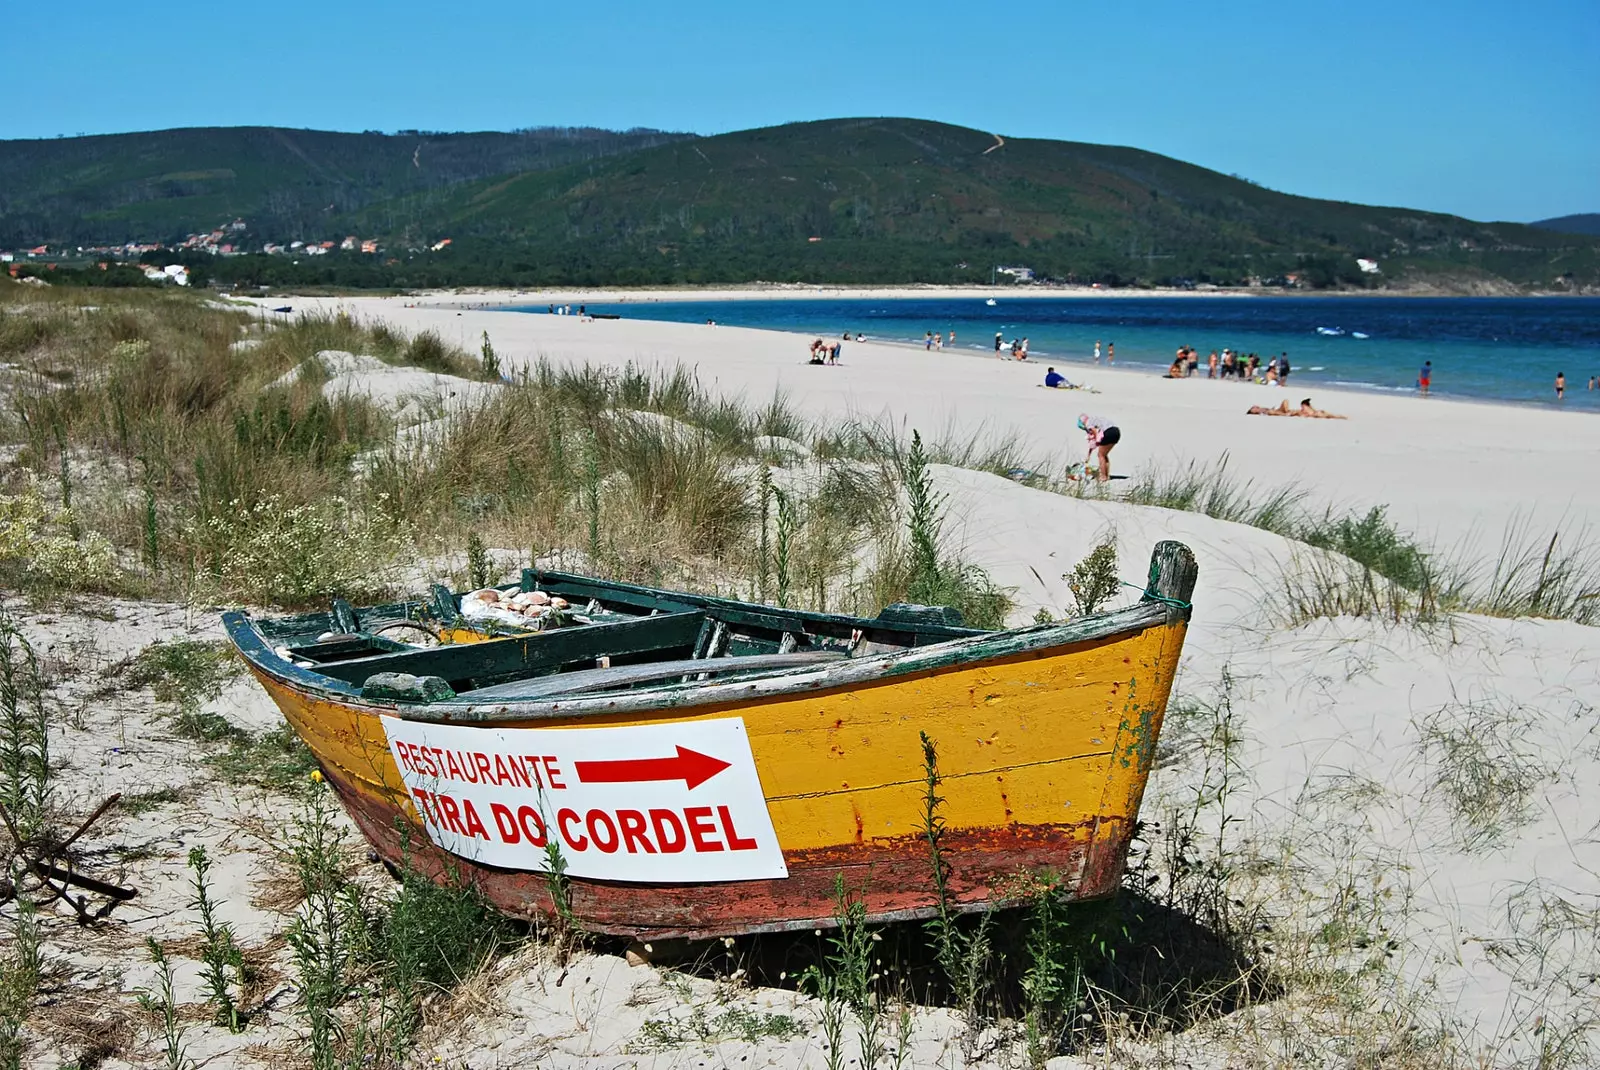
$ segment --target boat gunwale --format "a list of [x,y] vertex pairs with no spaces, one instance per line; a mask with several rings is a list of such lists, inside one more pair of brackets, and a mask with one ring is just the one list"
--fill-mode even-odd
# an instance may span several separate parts
[[364,699],[360,687],[284,661],[268,647],[248,615],[232,611],[223,618],[231,639],[248,662],[267,675],[283,683],[328,698],[388,710],[405,720],[440,723],[465,722],[488,724],[497,722],[560,719],[724,704],[745,699],[766,699],[942,669],[949,669],[1089,642],[1127,637],[1180,620],[1184,614],[1158,602],[1150,601],[1110,613],[1057,625],[1042,625],[931,644],[902,651],[889,651],[826,666],[799,666],[733,681],[666,684],[619,693],[507,702],[472,703],[468,691],[457,701],[424,704]]
[[[944,669],[953,669],[1090,642],[1131,637],[1152,628],[1187,621],[1193,609],[1188,601],[1197,575],[1191,550],[1179,543],[1163,540],[1153,550],[1149,585],[1138,604],[1065,622],[982,633],[901,650],[884,651],[839,663],[774,670],[738,680],[663,684],[622,692],[506,702],[474,703],[468,691],[452,702],[418,703],[363,698],[361,687],[286,661],[274,650],[246,611],[224,612],[224,627],[241,656],[261,673],[317,697],[387,712],[409,722],[486,724],[579,718],[673,711],[772,699]],[[1177,566],[1169,571],[1159,567],[1167,559]]]

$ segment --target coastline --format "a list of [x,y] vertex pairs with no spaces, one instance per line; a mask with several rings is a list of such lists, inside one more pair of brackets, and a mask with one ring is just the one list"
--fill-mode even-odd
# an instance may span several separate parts
[[1095,392],[1048,391],[1037,385],[1049,356],[1022,362],[981,359],[930,359],[919,346],[881,342],[848,343],[839,368],[807,366],[809,334],[642,319],[595,320],[419,302],[400,297],[308,298],[296,307],[385,320],[410,333],[433,329],[447,342],[474,353],[487,333],[509,374],[538,362],[694,369],[705,389],[760,400],[780,390],[808,417],[819,420],[882,419],[938,437],[1005,439],[1050,462],[1081,458],[1081,436],[1072,426],[1080,410],[1109,416],[1125,431],[1113,468],[1121,473],[1221,463],[1260,492],[1286,485],[1305,491],[1317,507],[1389,508],[1391,519],[1442,545],[1500,535],[1500,527],[1515,523],[1572,527],[1600,521],[1600,486],[1592,477],[1592,458],[1600,454],[1600,422],[1589,413],[1504,402],[1315,386],[1316,406],[1350,416],[1347,421],[1248,417],[1246,407],[1305,395],[1203,379],[1172,381],[1146,370],[1064,363]]
[[[624,304],[754,300],[880,300],[917,298],[946,299],[1071,300],[1089,298],[1123,299],[1140,298],[1248,298],[1259,299],[1310,298],[1334,300],[1356,298],[1458,299],[1463,298],[1592,298],[1598,294],[1549,291],[1508,293],[1468,292],[1429,287],[1400,289],[1352,290],[1285,290],[1273,288],[1142,289],[1077,286],[952,286],[933,284],[867,286],[785,283],[753,283],[729,286],[638,288],[623,287],[473,288],[416,290],[401,296],[423,307],[488,307],[558,303],[584,304],[589,303]],[[326,295],[287,287],[273,295],[326,299]],[[370,295],[352,294],[350,300]]]

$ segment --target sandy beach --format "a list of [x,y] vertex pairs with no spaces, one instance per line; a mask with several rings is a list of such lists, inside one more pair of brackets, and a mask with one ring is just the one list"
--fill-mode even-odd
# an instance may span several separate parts
[[[1153,845],[1187,820],[1234,907],[1260,920],[1248,939],[1277,988],[1240,1007],[1209,998],[1183,1026],[1143,1032],[1112,1015],[1073,1053],[1034,1062],[1054,1069],[1396,1066],[1399,1070],[1522,1066],[1582,1070],[1600,1056],[1600,628],[1546,615],[1296,611],[1294,586],[1338,561],[1287,536],[1195,512],[1129,504],[1112,493],[1063,494],[974,469],[932,465],[947,547],[1010,593],[1012,626],[1073,605],[1066,573],[1100,543],[1113,542],[1130,602],[1157,540],[1182,540],[1200,562],[1192,619],[1141,815]],[[1111,462],[1117,474],[1219,463],[1263,492],[1290,485],[1310,509],[1386,506],[1393,521],[1457,560],[1490,565],[1507,532],[1582,552],[1600,515],[1600,418],[1531,408],[1318,389],[1312,401],[1348,420],[1263,418],[1245,413],[1301,392],[1079,364],[1065,370],[1088,390],[1044,390],[1044,365],[896,345],[846,343],[840,367],[806,364],[809,336],[723,327],[488,311],[508,295],[290,299],[296,313],[341,311],[407,336],[428,330],[474,355],[487,334],[508,377],[539,362],[694,369],[703,385],[758,406],[778,391],[819,424],[858,416],[937,438],[1009,438],[1044,471],[1083,457],[1078,412],[1107,416],[1124,430]],[[55,906],[41,940],[48,1000],[28,1028],[30,1068],[91,1063],[115,1069],[162,1065],[161,1022],[137,1001],[162,983],[144,940],[167,946],[187,1056],[197,1065],[251,1069],[309,1065],[300,975],[286,937],[301,906],[293,863],[309,772],[253,788],[218,771],[216,739],[178,730],[180,706],[130,669],[179,640],[221,653],[218,607],[91,596],[61,603],[7,602],[50,674],[49,703],[71,713],[49,727],[60,799],[83,811],[115,791],[129,801],[81,841],[95,864],[138,893],[97,930]],[[783,972],[752,983],[743,944],[713,945],[692,971],[630,961],[613,945],[556,962],[547,943],[531,939],[450,991],[427,997],[408,1065],[493,1070],[527,1066],[585,1070],[828,1066],[820,1005]],[[394,415],[402,442],[427,444],[501,386],[353,354],[327,354],[283,374],[281,384],[314,367],[324,396],[359,395]],[[1017,1021],[964,1019],[956,1009],[896,1003],[893,1068],[1028,1066]],[[188,852],[201,846],[214,858],[213,889],[253,971],[245,1031],[208,1024]],[[237,665],[183,715],[242,734],[282,732],[282,715]],[[391,896],[393,882],[324,790],[350,881]],[[464,553],[404,561],[405,590],[463,581]],[[527,564],[527,542],[487,548],[500,574]],[[270,333],[230,323],[243,337],[222,347],[247,359]],[[807,478],[803,445],[773,477]],[[587,291],[546,298],[575,304],[621,298]],[[860,1067],[852,1026],[843,1065]]]
[[[1245,415],[1249,406],[1300,402],[1302,391],[1200,379],[1169,381],[1147,372],[1077,364],[1062,369],[1090,391],[1043,390],[1044,361],[1003,361],[955,351],[928,353],[900,346],[847,343],[841,367],[807,366],[808,335],[635,320],[597,320],[455,308],[458,304],[615,302],[652,300],[651,293],[585,291],[537,295],[430,295],[419,298],[295,298],[295,308],[343,309],[357,316],[382,318],[410,331],[435,330],[446,340],[475,352],[485,331],[510,371],[538,360],[693,367],[707,386],[753,399],[781,390],[813,417],[887,417],[928,434],[1014,436],[1040,457],[1081,460],[1082,436],[1073,429],[1078,412],[1104,415],[1120,425],[1124,438],[1113,454],[1113,471],[1124,474],[1154,465],[1214,464],[1226,454],[1230,471],[1267,489],[1290,484],[1331,507],[1387,505],[1392,520],[1447,549],[1468,541],[1496,544],[1509,523],[1575,530],[1600,517],[1600,482],[1592,473],[1600,448],[1600,421],[1589,415],[1483,403],[1316,388],[1312,402],[1348,420],[1276,419]],[[730,290],[695,294],[709,301],[754,291]],[[905,295],[905,290],[851,291],[858,296]]]

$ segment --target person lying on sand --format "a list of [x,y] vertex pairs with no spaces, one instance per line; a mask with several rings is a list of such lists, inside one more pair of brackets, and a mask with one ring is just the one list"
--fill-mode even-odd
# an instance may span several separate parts
[[1313,407],[1310,398],[1305,398],[1297,409],[1291,409],[1287,399],[1275,407],[1251,406],[1246,412],[1250,415],[1283,416],[1325,419],[1347,419],[1347,416],[1333,413]]

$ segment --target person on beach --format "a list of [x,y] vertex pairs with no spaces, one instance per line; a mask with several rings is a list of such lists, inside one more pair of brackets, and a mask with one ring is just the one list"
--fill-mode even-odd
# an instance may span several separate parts
[[1219,363],[1219,358],[1217,350],[1212,350],[1208,360],[1208,378],[1213,379],[1217,378]]
[[1566,386],[1564,372],[1558,372],[1555,381],[1555,388],[1556,396],[1558,401],[1563,399]]
[[1256,379],[1256,375],[1260,365],[1259,357],[1256,353],[1251,353],[1248,360],[1247,373],[1246,378],[1252,381]]
[[952,330],[948,332],[948,345],[952,347],[955,345],[956,339],[956,332]]
[[1120,440],[1120,429],[1107,418],[1080,413],[1077,423],[1078,428],[1086,433],[1088,444],[1088,450],[1085,460],[1085,473],[1092,457],[1098,457],[1098,465],[1096,477],[1099,482],[1105,482],[1110,479],[1109,454],[1111,450]]
[[1318,409],[1313,406],[1310,397],[1302,400],[1298,408],[1291,409],[1289,402],[1285,400],[1274,407],[1252,406],[1247,410],[1247,415],[1281,416],[1324,419],[1347,419],[1347,416]]
[[1223,351],[1222,367],[1222,378],[1226,379],[1233,375],[1236,369],[1236,361],[1234,353],[1230,348]]
[[1428,396],[1430,392],[1431,378],[1431,360],[1427,360],[1421,368],[1419,372],[1418,385],[1419,391],[1422,396]]
[[1180,354],[1172,363],[1169,367],[1168,372],[1162,377],[1170,379],[1176,379],[1183,378],[1183,374],[1184,360]]
[[1245,412],[1245,416],[1303,416],[1307,419],[1350,419],[1350,417],[1318,408],[1310,403],[1310,398],[1302,398],[1298,408],[1291,409],[1289,401],[1280,401],[1270,409],[1263,405],[1251,405]]
[[1029,339],[1024,336],[1020,344],[1019,359],[1024,360],[1028,360]]
[[994,350],[997,354],[1001,352],[1003,344],[1003,336],[1001,332],[996,332],[994,343]]
[[1281,385],[1286,385],[1291,371],[1291,367],[1289,359],[1285,351],[1279,358],[1279,381]]
[[1067,383],[1066,378],[1060,374],[1056,372],[1054,368],[1050,366],[1047,370],[1043,386],[1050,388],[1058,388]]
[[1099,363],[1101,358],[1101,341],[1097,339],[1094,346],[1094,351],[1093,358],[1095,363]]
[[1107,364],[1114,364],[1115,352],[1114,342],[1107,345]]

